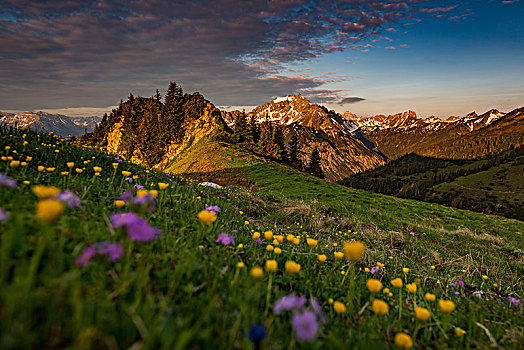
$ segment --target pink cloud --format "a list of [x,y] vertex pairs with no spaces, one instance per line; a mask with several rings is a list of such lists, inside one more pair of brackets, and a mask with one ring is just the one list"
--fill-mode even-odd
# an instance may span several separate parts
[[388,50],[393,50],[397,49],[393,46],[389,46],[384,49]]

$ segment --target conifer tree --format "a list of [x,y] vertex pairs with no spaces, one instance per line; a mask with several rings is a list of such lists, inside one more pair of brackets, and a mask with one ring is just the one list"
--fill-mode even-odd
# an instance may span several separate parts
[[183,135],[183,131],[181,130],[181,126],[184,120],[184,114],[182,106],[184,102],[182,87],[177,85],[176,82],[171,82],[166,92],[163,110],[164,123],[163,128],[165,131],[168,139],[173,139],[177,141],[181,139]]
[[253,144],[255,144],[258,142],[260,135],[260,128],[257,123],[254,115],[251,115],[249,123],[249,131],[251,135],[251,139]]
[[307,169],[307,171],[311,174],[320,178],[324,178],[324,174],[321,168],[321,162],[320,151],[319,153],[318,147],[314,147],[312,150],[310,157],[309,165]]
[[249,127],[247,122],[245,112],[241,112],[235,119],[234,124],[234,132],[232,137],[232,141],[236,143],[242,143],[251,140],[251,137]]
[[161,102],[161,99],[162,97],[158,89],[156,89],[156,94],[155,92],[154,98],[157,102]]
[[298,136],[296,132],[297,131],[292,130],[291,133],[291,137],[288,146],[289,151],[288,152],[289,163],[294,167],[300,169],[302,169],[302,163],[300,158],[299,157],[298,153],[299,143]]
[[273,141],[276,146],[276,159],[286,163],[288,162],[287,152],[285,146],[284,137],[282,129],[282,125],[279,124],[274,127],[273,137]]

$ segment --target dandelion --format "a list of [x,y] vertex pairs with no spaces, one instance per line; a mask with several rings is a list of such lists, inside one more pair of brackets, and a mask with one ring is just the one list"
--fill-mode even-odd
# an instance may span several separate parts
[[428,301],[434,301],[436,300],[436,296],[435,295],[430,293],[426,293],[425,295],[425,299]]
[[84,249],[80,255],[80,256],[75,259],[75,264],[84,266],[87,265],[91,258],[98,254],[99,255],[106,255],[110,261],[115,261],[123,256],[124,251],[122,246],[117,243],[113,243],[106,241],[93,244]]
[[388,314],[389,310],[389,305],[385,302],[382,300],[376,299],[374,300],[373,300],[371,309],[375,314],[383,316],[384,315]]
[[295,332],[295,335],[298,341],[309,341],[314,340],[319,330],[319,326],[315,314],[308,310],[303,311],[295,313],[290,321]]
[[456,304],[452,301],[447,300],[439,299],[438,304],[441,311],[448,314],[452,312],[456,307]]
[[418,320],[422,321],[426,321],[430,318],[431,314],[431,312],[427,309],[422,307],[416,306],[415,309],[415,316]]
[[381,282],[379,280],[375,279],[369,279],[366,284],[366,285],[368,289],[371,293],[377,293],[381,291],[383,286]]
[[286,261],[285,265],[285,269],[287,272],[291,274],[295,274],[299,272],[301,267],[300,265],[293,261]]
[[343,259],[344,257],[344,253],[342,252],[334,252],[334,257],[337,259]]
[[278,264],[276,260],[267,260],[265,266],[266,271],[270,272],[274,272],[277,271],[278,267]]
[[413,346],[413,342],[410,336],[404,333],[397,333],[394,339],[395,344],[401,348],[406,349],[408,349],[412,347]]
[[321,262],[325,262],[327,258],[327,256],[323,254],[321,254],[317,256],[318,260]]
[[262,278],[263,274],[263,269],[261,267],[257,266],[255,267],[253,267],[250,272],[250,276],[254,278],[254,279],[258,279]]
[[202,224],[206,225],[210,225],[215,221],[217,220],[217,216],[212,212],[205,210],[201,210],[197,215]]
[[342,302],[336,301],[333,304],[334,311],[338,314],[341,314],[346,312],[346,307]]
[[353,261],[359,260],[362,256],[366,248],[365,244],[359,241],[351,241],[353,242],[348,242],[344,243],[344,247],[343,248],[344,254],[348,260]]
[[44,200],[38,202],[36,206],[36,217],[41,221],[48,223],[52,223],[56,221],[60,217],[64,210],[65,205],[60,200],[52,199]]
[[406,285],[406,290],[407,288],[408,292],[412,293],[416,293],[417,289],[417,287],[416,283],[413,283]]
[[216,242],[219,242],[223,244],[224,245],[235,245],[234,237],[233,236],[226,233],[221,233],[216,240]]

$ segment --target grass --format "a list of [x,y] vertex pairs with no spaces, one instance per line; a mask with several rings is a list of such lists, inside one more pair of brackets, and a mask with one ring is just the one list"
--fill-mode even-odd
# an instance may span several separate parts
[[[203,348],[257,348],[248,337],[253,325],[260,325],[265,331],[262,348],[393,348],[396,333],[408,333],[417,348],[491,347],[494,343],[505,348],[523,347],[522,306],[514,305],[508,297],[523,298],[523,222],[355,190],[328,183],[220,143],[197,143],[190,149],[191,155],[171,164],[171,170],[193,171],[192,176],[170,176],[123,161],[114,170],[115,157],[75,146],[54,136],[0,127],[0,150],[3,154],[0,170],[18,181],[17,188],[0,187],[0,205],[11,217],[0,223],[0,347],[4,349],[25,348],[164,348],[168,349]],[[157,209],[149,213],[135,207],[163,235],[149,242],[133,242],[122,229],[110,229],[110,214],[131,211],[131,206],[115,207],[119,195],[138,184],[158,190]],[[300,342],[290,321],[297,310],[275,315],[273,308],[277,299],[291,293],[316,298],[327,319],[312,341]],[[56,222],[43,223],[35,217],[35,206],[38,201],[31,188],[38,183],[68,189],[82,198],[81,208],[67,208]],[[114,262],[97,255],[84,267],[74,262],[90,244],[105,241],[122,244],[125,254]],[[333,257],[351,238],[368,245],[363,257],[354,263]],[[210,205],[217,205],[222,209],[213,225],[203,225],[196,214]],[[452,300],[458,307],[447,315],[434,302],[424,300],[426,291],[435,294],[437,299]],[[244,185],[215,189],[198,185],[196,176]],[[265,271],[259,280],[249,276],[253,266],[264,267],[267,260],[277,260],[277,272]],[[393,287],[390,281],[397,276],[418,286],[415,294]],[[386,316],[375,315],[370,306],[374,299],[384,300],[390,307]],[[370,293],[365,283],[370,278],[379,279],[390,292]],[[430,309],[432,318],[425,322],[415,319],[414,305]],[[233,234],[236,244],[227,246],[215,241],[220,233]],[[283,268],[289,259],[302,265],[295,275]],[[262,234],[269,230],[285,239],[277,245]],[[28,156],[33,157],[26,166],[10,167],[11,159],[23,161]],[[347,310],[337,315],[331,301],[343,302]],[[84,170],[77,175],[66,166],[67,161]],[[120,172],[129,171],[137,178],[129,183]],[[51,172],[38,172],[37,165],[56,168]],[[290,234],[301,239],[296,245],[285,238]],[[260,245],[252,236],[254,231],[262,233]],[[159,190],[158,182],[171,184],[166,190]],[[268,245],[281,249],[280,255],[267,249]],[[373,276],[368,270],[385,263]],[[307,238],[318,240],[318,245],[307,245]],[[100,176],[95,176],[94,165],[102,168]],[[467,332],[457,337],[456,326]],[[327,256],[325,263],[318,260],[319,253]],[[204,167],[194,162],[204,158]],[[482,291],[480,298],[470,292]]]

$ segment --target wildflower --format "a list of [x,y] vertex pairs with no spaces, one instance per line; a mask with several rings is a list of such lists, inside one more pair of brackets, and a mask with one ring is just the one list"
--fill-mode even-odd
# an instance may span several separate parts
[[238,262],[236,266],[237,266],[238,269],[244,268],[245,266],[246,265],[242,262]]
[[37,185],[32,187],[32,191],[38,198],[43,199],[47,199],[53,197],[57,195],[61,192],[59,188],[52,186]]
[[384,294],[389,294],[390,292],[389,288],[384,288],[383,291]]
[[262,245],[263,243],[261,239],[262,238],[257,238],[259,239],[256,239],[257,244]]
[[112,163],[113,168],[116,170],[118,168],[119,164],[120,163]]
[[158,186],[160,190],[163,190],[169,187],[169,184],[167,183],[158,183]]
[[244,223],[245,225],[249,225],[249,221],[246,220]]
[[60,217],[64,210],[64,204],[60,200],[52,199],[44,200],[38,202],[36,206],[36,216],[39,220],[47,223],[51,223],[55,221]]
[[216,241],[221,243],[224,245],[235,245],[234,237],[233,236],[226,233],[221,233],[218,237]]
[[12,160],[10,163],[10,167],[14,168],[19,166],[20,165],[20,161]]
[[338,314],[345,313],[346,311],[346,307],[342,302],[336,301],[333,304],[334,311]]
[[288,234],[286,238],[288,240],[286,241],[292,242],[294,239],[295,238],[293,234]]
[[298,296],[295,294],[289,294],[291,295],[284,296],[280,298],[275,303],[273,307],[274,313],[278,315],[285,311],[289,311],[295,309],[300,309],[304,307],[306,303],[306,296]]
[[375,274],[376,272],[379,268],[380,267],[376,266],[372,268],[371,268],[370,272],[372,273],[370,274]]
[[123,171],[121,172],[123,176],[127,177],[131,176],[131,172],[127,171]]
[[267,245],[266,247],[266,251],[273,251],[274,247],[271,245]]
[[415,309],[415,315],[418,320],[422,321],[426,321],[430,318],[431,314],[431,312],[427,309],[422,307],[416,306]]
[[455,303],[452,301],[439,299],[438,304],[441,311],[448,314],[452,312],[456,307]]
[[367,274],[368,273],[370,272],[370,269],[366,267],[364,270]]
[[106,255],[110,261],[114,261],[118,259],[122,256],[124,252],[123,247],[117,243],[113,243],[106,241],[90,245],[82,251],[81,255],[75,259],[75,263],[83,266],[87,264],[93,256],[97,255]]
[[252,236],[253,239],[257,239],[260,238],[260,233],[258,232],[254,232]]
[[134,213],[122,213],[118,214],[112,214],[110,218],[113,228],[125,227],[128,235],[132,240],[139,241],[149,241],[154,239],[161,234],[161,231],[149,225],[146,219],[141,217]]
[[426,293],[425,295],[425,299],[428,301],[434,301],[436,300],[436,296],[435,295],[430,293]]
[[215,205],[216,206],[209,206],[204,209],[211,212],[212,212],[216,215],[221,212],[221,211],[220,207]]
[[412,347],[413,346],[413,342],[410,336],[404,333],[397,333],[394,339],[395,344],[401,348],[406,349],[408,349]]
[[391,282],[392,285],[397,288],[401,288],[403,284],[402,279],[398,278],[394,279]]
[[385,302],[382,300],[376,299],[374,300],[373,300],[371,309],[375,314],[383,316],[384,315],[388,314],[389,310],[389,305]]
[[433,264],[431,267],[432,271],[433,270],[436,268]]
[[282,253],[282,250],[281,249],[277,247],[277,248],[274,249],[274,253],[278,255]]
[[271,240],[273,236],[273,232],[271,231],[265,231],[264,234],[265,239],[267,240]]
[[270,272],[274,272],[277,271],[278,267],[278,264],[276,260],[267,260],[266,263],[265,267],[266,271]]
[[482,275],[482,278],[485,280],[489,279],[488,278],[488,276],[486,275]]
[[102,168],[97,166],[94,166],[93,168],[94,172],[100,173],[102,170]]
[[344,253],[342,252],[334,252],[334,257],[337,259],[342,259],[344,257]]
[[275,235],[274,238],[280,243],[282,243],[284,239],[285,238],[281,235]]
[[5,212],[3,208],[0,207],[0,222],[3,221],[4,221],[8,220],[10,216],[9,213]]
[[385,266],[383,263],[377,262],[377,267],[380,268],[384,268]]
[[317,256],[318,260],[321,262],[325,262],[327,258],[327,256],[323,254],[321,254]]
[[237,247],[240,249],[243,248],[243,244],[241,243],[239,244],[238,245]]
[[408,292],[412,293],[416,293],[417,289],[417,287],[416,283],[413,283],[406,285],[406,290],[407,288]]
[[15,188],[17,187],[17,181],[14,179],[9,177],[2,173],[0,173],[0,188],[4,187]]
[[408,268],[403,268],[402,271],[407,274],[408,272],[409,274],[410,269]]
[[215,214],[215,213],[205,210],[201,210],[197,215],[202,224],[207,225],[211,225],[215,220],[216,222],[217,217]]
[[45,167],[40,165],[40,166],[37,167],[38,172],[43,172],[45,169]]
[[66,164],[68,168],[73,168],[74,166],[74,162],[67,162]]
[[69,207],[80,207],[81,205],[81,201],[80,197],[79,197],[71,192],[71,191],[67,189],[60,193],[59,193],[53,197],[61,201]]
[[299,245],[300,243],[300,238],[296,237],[297,238],[294,238],[292,243],[295,245]]
[[263,275],[263,269],[261,267],[257,266],[255,267],[253,267],[250,272],[250,276],[254,278],[255,279],[260,279]]
[[65,171],[64,171],[60,173],[62,174],[61,175],[65,176],[69,175],[69,172]]
[[512,304],[516,306],[520,306],[521,304],[521,300],[510,296],[508,296],[508,301]]
[[318,242],[318,241],[313,239],[307,238],[307,244],[310,246],[317,246]]
[[119,208],[125,205],[125,202],[122,200],[116,200],[115,202],[115,206]]
[[295,274],[299,272],[301,267],[300,265],[293,261],[286,261],[285,266],[286,271],[291,274]]
[[248,335],[250,341],[255,344],[255,349],[259,349],[261,348],[261,344],[267,333],[263,325],[251,325]]
[[467,333],[466,331],[458,327],[455,328],[455,333],[457,337],[460,337]]
[[369,279],[366,284],[366,285],[368,289],[371,293],[376,293],[380,292],[383,286],[381,282],[379,280],[373,279]]
[[298,341],[309,341],[314,340],[319,330],[319,326],[316,317],[314,313],[308,310],[301,312],[296,312],[291,319],[291,323]]
[[350,241],[352,242],[348,242],[344,243],[344,247],[343,248],[344,254],[348,260],[353,261],[359,260],[362,256],[366,248],[365,244],[359,241]]

